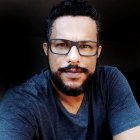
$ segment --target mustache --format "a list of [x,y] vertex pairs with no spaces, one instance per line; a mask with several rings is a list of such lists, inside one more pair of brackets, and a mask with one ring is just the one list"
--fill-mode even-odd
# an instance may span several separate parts
[[70,66],[63,67],[58,69],[59,72],[64,72],[68,71],[72,69],[75,69],[75,71],[86,73],[88,73],[88,69],[87,69],[83,67],[81,67],[77,65],[68,65]]

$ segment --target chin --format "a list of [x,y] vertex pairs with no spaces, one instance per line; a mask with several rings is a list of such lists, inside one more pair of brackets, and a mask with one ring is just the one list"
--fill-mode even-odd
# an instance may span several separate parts
[[72,90],[76,89],[74,90],[81,88],[83,84],[78,84],[80,83],[76,84],[78,83],[66,83],[68,84],[64,83],[62,84],[66,86],[70,89],[74,89]]
[[52,72],[50,71],[51,80],[57,89],[59,91],[68,96],[78,96],[84,93],[85,93],[87,86],[88,88],[88,82],[91,80],[89,80],[91,76],[89,73],[86,77],[85,77],[78,79],[69,79],[62,77],[62,74],[60,77],[60,73],[54,72]]

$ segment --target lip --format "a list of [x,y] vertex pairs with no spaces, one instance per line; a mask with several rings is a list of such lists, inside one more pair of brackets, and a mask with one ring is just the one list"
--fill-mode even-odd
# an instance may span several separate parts
[[79,73],[83,72],[79,69],[72,68],[67,70],[64,72],[73,73]]
[[72,79],[80,78],[80,74],[82,73],[79,72],[64,72],[65,76]]

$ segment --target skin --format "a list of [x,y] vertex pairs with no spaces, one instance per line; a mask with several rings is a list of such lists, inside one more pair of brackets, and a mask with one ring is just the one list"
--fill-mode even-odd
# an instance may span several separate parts
[[[74,41],[89,40],[97,41],[97,29],[95,21],[90,18],[91,17],[82,16],[78,16],[74,17],[70,16],[64,16],[59,18],[58,18],[54,21],[52,30],[51,39],[66,39]],[[98,55],[89,57],[81,56],[80,55],[76,47],[74,46],[72,47],[70,52],[66,55],[60,55],[51,53],[50,49],[48,49],[47,43],[43,43],[43,48],[45,53],[49,58],[49,62],[51,71],[53,72],[57,72],[58,68],[65,67],[69,65],[70,64],[79,66],[88,69],[89,73],[94,73],[96,65],[97,59],[97,57],[99,57],[101,51],[101,47],[99,47],[98,51]],[[68,96],[65,95],[57,89],[58,88],[54,85],[56,89],[58,97],[60,101],[69,112],[76,114],[82,102],[83,98],[83,92],[82,94],[76,97]],[[65,84],[71,88],[75,88],[80,87],[87,78],[87,76],[85,73],[71,72],[64,72],[60,74],[60,78],[62,79]]]
[[113,137],[113,140],[140,140],[140,126],[136,126],[138,127],[135,127],[131,129],[125,131]]
[[[88,17],[80,16],[73,17],[71,16],[65,16],[59,18],[54,21],[52,31],[51,38],[55,39],[55,38],[72,40],[73,41],[88,40],[92,40],[97,41],[97,29],[95,21]],[[68,66],[69,64],[76,65],[87,68],[89,72],[90,73],[94,73],[95,71],[97,59],[99,56],[101,52],[101,47],[99,47],[98,52],[98,56],[87,57],[81,56],[79,54],[75,46],[74,45],[68,55],[58,55],[51,53],[49,48],[48,47],[47,43],[43,43],[43,48],[45,53],[49,58],[49,62],[51,71],[53,72],[57,72],[58,68]],[[57,96],[60,101],[67,111],[71,113],[76,114],[82,102],[84,95],[82,92],[79,96],[74,97],[72,96],[67,96],[57,89],[57,88],[53,82],[53,84],[57,92]],[[83,73],[74,73],[68,72],[70,73],[62,73],[61,72],[60,77],[66,85],[72,88],[76,88],[82,85],[82,84],[87,77],[87,75]],[[113,140],[140,140],[140,126],[138,126],[123,132],[113,137]]]
[[[53,25],[52,33],[51,38],[55,38],[66,39],[74,41],[87,40],[93,40],[97,41],[97,34],[96,23],[91,18],[87,17],[73,17],[69,16],[65,17],[57,18]],[[73,47],[69,53],[68,55],[56,55],[52,53],[49,50],[49,55],[48,53],[49,58],[50,62],[49,60],[50,67],[53,72],[55,72],[59,69],[58,68],[67,66],[70,64],[76,65],[87,68],[88,69],[90,73],[94,73],[95,69],[96,62],[97,58],[96,56],[90,57],[86,57],[80,56],[78,52],[76,47]],[[86,76],[84,73],[74,73],[76,74],[68,73],[63,73],[60,75],[63,80],[65,84],[73,88],[79,87],[87,77]],[[47,47],[45,47],[45,50],[47,50]],[[74,80],[72,79],[77,78]],[[99,52],[100,54],[100,49]],[[69,24],[69,28],[68,26]]]

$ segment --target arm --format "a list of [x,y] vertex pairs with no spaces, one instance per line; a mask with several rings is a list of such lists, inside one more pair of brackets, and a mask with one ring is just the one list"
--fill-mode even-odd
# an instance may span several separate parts
[[112,74],[111,77],[112,81],[109,84],[109,108],[108,112],[109,114],[109,125],[113,136],[113,140],[132,140],[132,139],[136,140],[140,140],[140,109],[134,97],[131,89],[126,79],[122,74],[121,72],[116,69]]
[[32,140],[35,132],[35,117],[32,112],[32,106],[30,102],[29,103],[30,98],[26,98],[26,92],[25,95],[15,91],[9,91],[11,92],[7,93],[0,103],[0,140]]
[[140,126],[138,126],[133,128],[132,128],[121,133],[116,135],[116,136],[113,137],[113,140],[140,140]]

